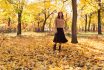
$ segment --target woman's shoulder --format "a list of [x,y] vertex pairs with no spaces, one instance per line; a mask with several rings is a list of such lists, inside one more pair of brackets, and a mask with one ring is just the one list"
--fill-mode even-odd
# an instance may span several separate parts
[[55,21],[57,21],[57,18],[55,18]]
[[55,20],[59,19],[57,18],[56,16]]

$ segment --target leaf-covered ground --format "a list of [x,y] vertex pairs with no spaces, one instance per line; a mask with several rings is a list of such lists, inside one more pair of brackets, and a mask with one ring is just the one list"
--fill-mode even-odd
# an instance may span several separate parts
[[54,43],[52,42],[53,38],[53,36],[42,34],[43,35],[39,34],[37,36],[35,35],[24,35],[20,37],[12,36],[8,36],[0,35],[0,70],[104,70],[104,38],[103,36],[93,35],[86,37],[79,37],[78,39],[79,43],[78,44],[74,44],[70,43],[71,38],[68,36],[67,35],[68,43],[62,45],[62,51],[59,53],[58,51],[54,52],[53,52],[52,48]]

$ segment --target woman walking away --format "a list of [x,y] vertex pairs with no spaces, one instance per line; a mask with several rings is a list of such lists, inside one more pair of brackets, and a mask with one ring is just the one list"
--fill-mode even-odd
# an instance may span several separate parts
[[59,43],[59,53],[61,50],[61,45],[62,43],[66,43],[68,41],[65,36],[64,31],[64,26],[65,22],[64,21],[64,17],[63,12],[58,12],[58,15],[56,19],[55,20],[55,26],[56,32],[54,36],[53,42],[55,43],[53,47],[53,51],[57,50],[56,49],[57,44]]

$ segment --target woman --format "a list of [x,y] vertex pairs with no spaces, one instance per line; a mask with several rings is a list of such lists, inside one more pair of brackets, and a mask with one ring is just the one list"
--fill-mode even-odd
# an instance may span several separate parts
[[64,30],[64,23],[65,25],[63,12],[58,12],[58,15],[56,19],[55,20],[55,25],[56,31],[53,42],[55,43],[53,47],[53,51],[57,50],[56,49],[57,43],[59,43],[59,53],[61,50],[61,45],[62,43],[66,43],[68,41],[65,36],[64,32],[63,28]]

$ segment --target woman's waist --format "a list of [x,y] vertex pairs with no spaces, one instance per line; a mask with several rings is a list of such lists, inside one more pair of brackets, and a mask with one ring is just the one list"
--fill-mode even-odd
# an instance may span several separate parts
[[57,27],[57,29],[63,29],[63,27]]
[[64,26],[55,26],[58,28],[64,28]]
[[63,31],[63,28],[57,28],[57,31]]

